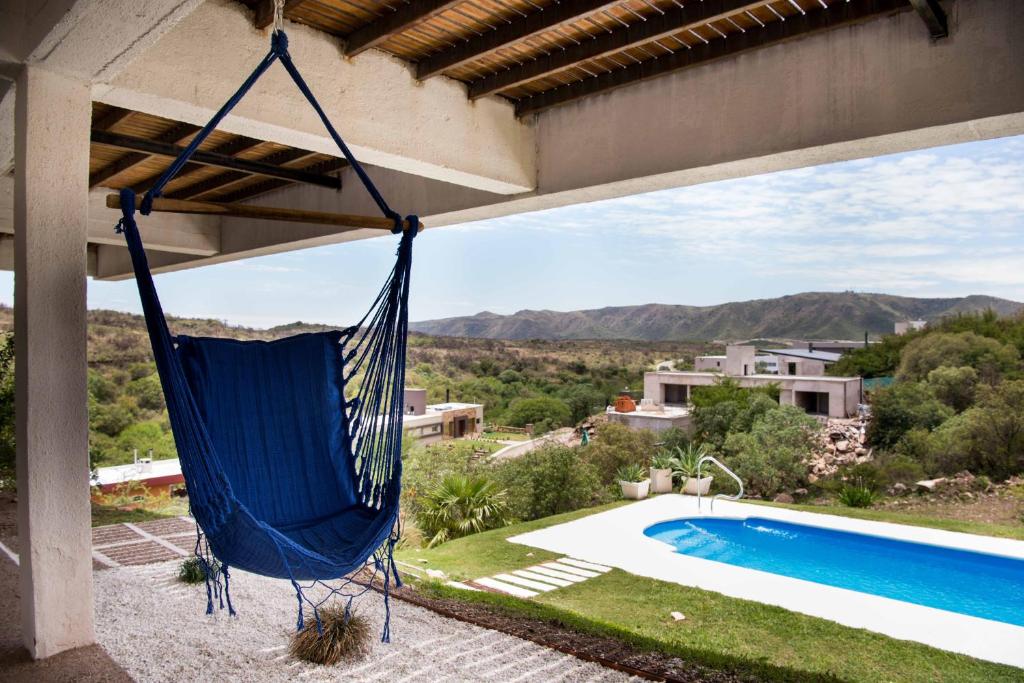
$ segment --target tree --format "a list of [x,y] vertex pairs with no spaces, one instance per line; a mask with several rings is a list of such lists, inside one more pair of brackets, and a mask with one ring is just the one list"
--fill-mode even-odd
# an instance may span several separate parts
[[163,392],[159,378],[155,373],[130,381],[127,386],[126,393],[136,399],[139,407],[145,410],[156,411],[162,411],[165,405]]
[[727,437],[732,432],[748,431],[757,419],[768,412],[778,408],[778,386],[754,389],[741,388],[736,381],[729,378],[722,378],[714,386],[696,388],[694,392],[692,418],[693,428],[697,439],[717,451],[721,451]]
[[120,451],[118,455],[121,462],[131,462],[133,451],[137,449],[140,456],[144,456],[152,449],[154,459],[162,459],[178,457],[172,435],[159,424],[152,421],[134,423],[122,431],[117,439],[117,446]]
[[805,462],[813,449],[814,437],[818,430],[818,422],[796,406],[782,406],[759,417],[748,432],[733,432],[727,437],[723,449],[728,464],[744,482],[745,486],[751,493],[764,496],[771,496],[783,490],[791,490],[799,485],[806,474]]
[[418,526],[428,540],[428,548],[451,540],[506,525],[508,512],[506,492],[493,481],[479,477],[468,477],[460,475],[450,475],[429,491],[423,499],[421,509],[416,517]]
[[962,412],[973,404],[978,382],[978,373],[974,368],[967,366],[957,367],[941,366],[928,373],[927,382],[936,397],[945,404],[957,412]]
[[558,445],[548,445],[514,459],[502,462],[495,467],[493,475],[500,484],[508,490],[511,513],[517,519],[530,520],[579,509],[602,501],[605,488],[598,475],[596,468],[581,455],[591,447],[574,448]]
[[872,419],[869,424],[867,436],[870,442],[877,447],[888,449],[894,447],[906,433],[915,428],[933,430],[953,415],[953,411],[935,397],[930,387],[926,383],[912,382],[898,382],[889,387],[876,391],[873,397],[871,407]]
[[963,434],[967,442],[971,460],[968,464],[975,473],[983,473],[998,477],[1007,477],[1024,472],[1024,380],[1004,381],[996,387],[980,386],[977,405],[963,414]]
[[601,410],[607,404],[605,395],[589,384],[576,384],[563,392],[562,398],[568,406],[571,412],[571,418],[572,424],[576,424],[587,418],[597,410]]
[[961,332],[953,333],[940,332],[922,335],[907,344],[902,353],[897,376],[900,380],[919,381],[926,379],[929,373],[937,368],[945,366],[958,367],[969,366],[977,371],[982,381],[993,384],[1007,374],[1019,372],[1020,356],[1016,348],[992,338],[981,336],[973,332]]
[[657,440],[655,434],[647,430],[633,430],[623,425],[615,423],[596,424],[594,436],[589,445],[582,450],[582,458],[593,465],[602,484],[612,484],[615,480],[615,472],[621,467],[634,464],[646,466],[657,450],[655,444]]
[[568,406],[562,401],[549,397],[537,397],[514,400],[506,412],[505,419],[512,426],[520,427],[530,424],[546,421],[555,426],[564,426],[570,423],[571,417],[571,412]]

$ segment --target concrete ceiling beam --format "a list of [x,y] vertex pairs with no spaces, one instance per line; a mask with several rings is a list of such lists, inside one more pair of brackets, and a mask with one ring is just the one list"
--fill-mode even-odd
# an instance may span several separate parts
[[[496,97],[469,103],[464,85],[446,78],[417,83],[410,65],[379,50],[368,50],[357,59],[345,60],[338,39],[308,27],[288,22],[290,49],[295,63],[357,157],[366,163],[499,194],[516,194],[534,189],[536,174],[533,128],[515,120],[513,105]],[[254,28],[251,15],[241,4],[224,0],[209,0],[180,22],[112,80],[94,86],[93,97],[100,102],[201,125],[226,101],[269,49],[269,31]],[[332,155],[339,152],[315,114],[283,69],[275,64],[220,127],[229,132]]]

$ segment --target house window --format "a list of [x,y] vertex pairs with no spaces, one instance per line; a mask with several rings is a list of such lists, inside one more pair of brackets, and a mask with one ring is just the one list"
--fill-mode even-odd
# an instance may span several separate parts
[[797,375],[797,364],[794,362],[788,362],[787,365],[788,370],[787,371],[789,375]]
[[481,418],[477,417],[476,420],[476,424],[481,424]]

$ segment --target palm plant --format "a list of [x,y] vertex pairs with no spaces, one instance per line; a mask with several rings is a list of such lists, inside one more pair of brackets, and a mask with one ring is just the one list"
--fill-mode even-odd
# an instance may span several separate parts
[[652,460],[651,466],[655,469],[672,469],[674,460],[674,452],[667,449],[663,449],[656,454]]
[[678,446],[674,447],[674,455],[672,459],[673,480],[683,482],[689,478],[697,478],[698,461],[707,454],[707,448],[703,445],[697,445],[693,443],[688,443],[685,448]]
[[507,492],[492,481],[484,478],[459,475],[449,475],[425,494],[421,503],[421,508],[417,514],[417,523],[425,538],[429,539],[427,547],[432,547],[450,540],[506,525],[508,520]]
[[635,483],[644,481],[646,478],[646,474],[641,466],[637,464],[630,464],[622,466],[618,469],[615,476],[618,481],[623,482]]

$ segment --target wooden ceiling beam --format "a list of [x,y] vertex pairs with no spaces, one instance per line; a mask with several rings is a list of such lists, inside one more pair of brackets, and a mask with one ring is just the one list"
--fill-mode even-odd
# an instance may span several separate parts
[[476,99],[524,83],[567,68],[578,63],[620,52],[625,49],[657,40],[691,29],[698,28],[714,21],[764,5],[763,0],[704,0],[699,3],[688,2],[681,6],[673,6],[658,14],[648,17],[646,21],[635,23],[597,35],[592,39],[573,44],[562,49],[492,74],[469,84],[469,98]]
[[945,11],[937,0],[909,0],[910,4],[915,9],[926,25],[933,40],[937,40],[943,38],[948,37],[948,23]]
[[[274,22],[274,0],[259,0],[254,9],[254,24],[256,28],[261,29],[265,28]],[[290,11],[293,11],[297,9],[307,0],[285,0],[283,8],[283,14],[286,18]]]
[[526,40],[533,36],[577,20],[581,17],[621,4],[621,0],[564,0],[542,10],[501,25],[496,29],[472,36],[466,41],[420,60],[416,66],[416,78],[422,80],[490,54],[505,46]]
[[346,36],[345,56],[351,57],[376,46],[417,24],[429,20],[466,0],[410,0],[408,3],[389,13],[381,16]]
[[[176,199],[192,199],[245,180],[254,177],[250,174],[239,171],[227,171],[188,186],[179,188],[164,194],[165,197]],[[259,160],[260,162],[281,165],[297,161],[315,155],[316,153],[305,150],[291,148],[277,151]],[[322,173],[321,171],[305,168],[301,169],[308,172]]]
[[[96,186],[117,175],[126,171],[150,158],[152,154],[132,152],[90,174],[89,183],[90,188]],[[199,126],[183,123],[178,123],[160,135],[155,139],[159,143],[177,143],[181,142],[200,130]],[[106,133],[105,129],[94,129],[93,132]]]
[[[201,150],[196,150],[189,161],[207,166],[211,166],[295,182],[301,182],[336,189],[340,189],[340,178],[311,173]],[[184,149],[176,145],[101,131],[93,130],[91,137],[92,142],[117,148],[139,152],[151,156],[177,157]]]
[[882,15],[909,9],[908,0],[851,0],[824,8],[808,9],[805,14],[789,16],[785,22],[779,21],[768,23],[763,27],[750,28],[744,33],[736,33],[669,54],[620,68],[520,99],[516,103],[516,116],[532,114],[587,96],[610,91],[626,85],[657,77],[686,68],[733,56],[739,53],[806,36],[813,33],[872,19]]
[[[240,188],[228,194],[217,197],[216,201],[227,201],[236,202],[245,200],[284,186],[288,184],[287,182],[271,179]],[[343,169],[348,165],[345,159],[333,157],[332,158],[318,162],[303,169],[310,172],[329,173]]]
[[[241,136],[216,147],[211,151],[225,155],[232,156],[264,143],[263,141]],[[162,170],[134,183],[131,188],[137,193],[141,193],[147,190],[155,184],[163,174]],[[187,162],[174,178],[178,180],[206,167],[199,163]]]
[[118,107],[110,107],[107,111],[94,119],[92,127],[99,130],[109,130],[135,113],[131,110],[125,109]]

